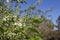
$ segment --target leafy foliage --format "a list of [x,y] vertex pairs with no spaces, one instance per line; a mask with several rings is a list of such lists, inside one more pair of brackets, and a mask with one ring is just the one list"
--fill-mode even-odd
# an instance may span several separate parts
[[60,29],[60,16],[58,16],[57,21],[57,28]]
[[[31,13],[33,10],[35,10],[36,7],[36,5],[29,6],[26,10],[23,10],[23,11],[21,10],[20,11],[25,12],[26,14],[25,16],[22,16],[21,14],[20,15],[19,14],[17,14],[19,12],[19,5],[18,6],[16,6],[16,9],[14,9],[14,11],[13,10],[10,10],[12,8],[6,6],[6,7],[5,6],[3,7],[2,4],[0,3],[1,5],[0,5],[0,14],[1,16],[0,16],[0,40],[42,40],[41,36],[40,36],[40,34],[39,34],[38,30],[36,30],[35,26],[38,26],[41,22],[43,22],[45,18],[42,17],[40,18],[36,16],[34,14],[31,15]],[[14,2],[17,2],[19,4],[19,3],[24,3],[25,2],[25,0],[11,0],[12,3],[14,1]],[[7,0],[7,2],[10,2],[9,0]],[[2,2],[3,4],[4,2]],[[32,15],[34,15],[33,17]],[[1,2],[1,1],[0,1]],[[5,4],[4,4],[5,5]],[[8,5],[9,6],[9,5]],[[32,11],[31,11],[32,10]],[[15,13],[16,13],[16,14]],[[16,14],[17,14],[17,15]]]

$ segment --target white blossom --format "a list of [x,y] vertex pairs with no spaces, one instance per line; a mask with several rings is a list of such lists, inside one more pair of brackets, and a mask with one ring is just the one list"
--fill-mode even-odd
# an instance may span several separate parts
[[13,34],[13,36],[17,34],[11,32],[7,35],[11,37]]
[[5,16],[4,19],[5,21],[5,19],[8,20],[9,20],[9,16]]
[[3,18],[8,18],[6,16]]
[[16,16],[12,16],[16,18],[18,16],[14,15]]
[[22,21],[22,19],[19,20]]
[[6,0],[6,2],[9,2],[9,0]]
[[19,24],[15,22],[14,25],[18,25]]
[[22,26],[22,23],[14,23],[14,25]]
[[3,18],[3,21],[6,21],[6,18]]
[[17,20],[21,21],[19,22],[22,22],[24,20],[21,18]]
[[23,23],[18,23],[18,27],[19,25],[21,28],[22,24]]

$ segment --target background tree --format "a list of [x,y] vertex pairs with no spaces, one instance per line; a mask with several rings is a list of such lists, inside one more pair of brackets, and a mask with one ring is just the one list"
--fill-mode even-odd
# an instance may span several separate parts
[[57,28],[60,29],[60,16],[58,16],[57,21],[57,25],[58,23]]

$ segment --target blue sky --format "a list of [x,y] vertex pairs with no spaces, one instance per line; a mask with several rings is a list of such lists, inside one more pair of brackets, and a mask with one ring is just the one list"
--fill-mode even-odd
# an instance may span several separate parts
[[[39,4],[41,5],[37,7],[39,8],[44,11],[45,11],[50,8],[53,8],[53,11],[47,13],[51,15],[52,15],[52,20],[54,23],[55,25],[56,23],[57,18],[60,14],[60,0],[42,0],[41,4]],[[22,7],[22,9],[24,9],[32,3],[34,3],[38,0],[27,0],[28,3],[27,4],[23,4]],[[14,4],[13,3],[13,5],[14,5]]]
[[52,7],[53,9],[53,11],[48,13],[48,14],[52,15],[52,20],[56,25],[56,20],[57,18],[60,14],[60,0],[42,0],[42,2],[40,6],[41,9],[43,10],[47,10],[47,9]]
[[[38,8],[42,9],[44,11],[50,8],[53,8],[53,11],[49,12],[47,13],[51,15],[52,15],[52,20],[54,23],[55,24],[56,24],[56,20],[57,18],[60,14],[60,0],[42,0],[42,1],[39,7]],[[28,0],[28,5],[30,5],[30,3],[33,3],[37,0]],[[23,5],[23,7],[24,7],[24,6]]]

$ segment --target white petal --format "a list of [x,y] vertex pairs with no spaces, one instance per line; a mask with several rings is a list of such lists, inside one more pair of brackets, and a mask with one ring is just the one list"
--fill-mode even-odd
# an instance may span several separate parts
[[6,18],[3,18],[3,21],[6,21]]
[[6,0],[6,2],[9,2],[9,0]]
[[22,26],[21,22],[20,24],[19,22],[18,26]]

